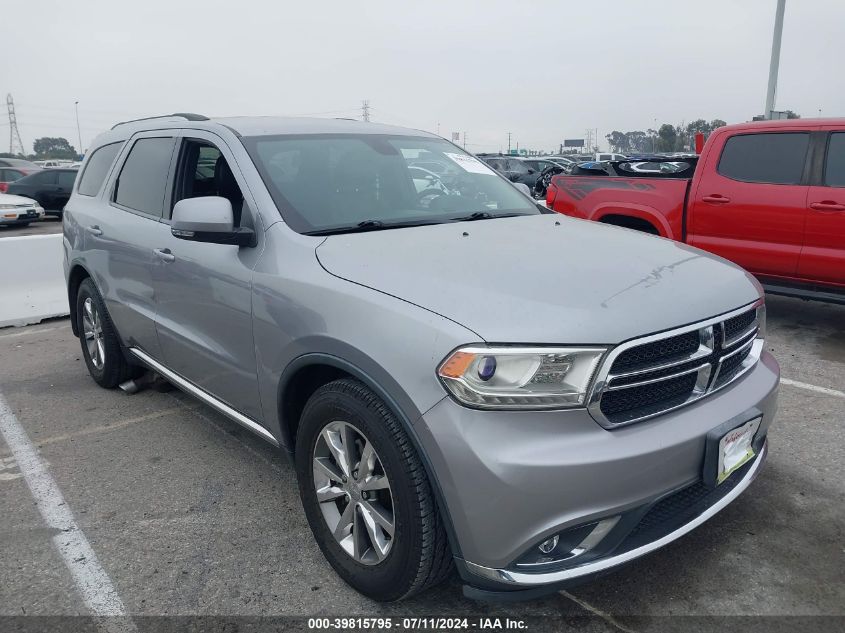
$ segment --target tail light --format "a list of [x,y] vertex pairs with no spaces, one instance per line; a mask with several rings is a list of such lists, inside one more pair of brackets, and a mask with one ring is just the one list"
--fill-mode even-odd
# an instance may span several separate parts
[[2,182],[0,182],[0,193],[4,193],[6,192],[8,187],[8,183]]
[[555,182],[551,182],[547,188],[546,199],[546,205],[549,209],[553,209],[553,205],[555,201],[558,191],[558,189],[554,183]]

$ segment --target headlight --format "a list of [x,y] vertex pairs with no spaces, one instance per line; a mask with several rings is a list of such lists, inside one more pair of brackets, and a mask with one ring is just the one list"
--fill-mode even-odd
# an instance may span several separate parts
[[597,368],[606,348],[530,347],[494,347],[472,346],[458,349],[443,361],[436,372],[451,394],[464,405],[486,409],[551,409],[583,406]]

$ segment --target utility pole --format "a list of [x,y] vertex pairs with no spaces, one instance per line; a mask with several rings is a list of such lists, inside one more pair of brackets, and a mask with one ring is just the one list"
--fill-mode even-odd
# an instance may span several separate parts
[[362,105],[362,120],[366,122],[370,122],[370,109],[369,100],[363,100]]
[[466,149],[466,131],[464,131],[463,134],[463,149]]
[[764,114],[765,119],[770,119],[774,110],[778,77],[780,55],[784,13],[785,9],[785,0],[777,0],[777,4],[773,36],[770,64],[769,77],[765,109]]
[[510,132],[508,132],[508,154],[512,153],[511,152],[511,141],[512,133]]
[[10,133],[10,138],[9,153],[13,155],[19,154],[21,155],[25,155],[24,147],[20,135],[17,123],[14,102],[10,92],[7,96],[7,105]]
[[79,143],[77,151],[77,155],[81,155],[84,153],[82,145],[81,133],[79,121],[78,108],[78,101],[75,101],[76,124],[77,124],[78,139]]

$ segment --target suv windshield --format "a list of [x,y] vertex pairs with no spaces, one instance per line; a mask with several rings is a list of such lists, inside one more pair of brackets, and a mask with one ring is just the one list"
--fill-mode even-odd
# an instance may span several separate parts
[[398,227],[515,215],[539,214],[538,207],[485,164],[447,141],[436,138],[382,135],[285,135],[242,138],[244,144],[288,225],[298,232],[313,234],[386,229]]

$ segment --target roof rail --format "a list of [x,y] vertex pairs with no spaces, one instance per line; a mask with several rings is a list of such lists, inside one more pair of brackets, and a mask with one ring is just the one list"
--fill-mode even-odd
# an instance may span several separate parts
[[189,121],[208,121],[209,117],[203,115],[192,113],[172,113],[174,114],[161,115],[130,120],[117,123],[111,128],[113,130],[119,126],[137,122],[157,119],[164,118],[179,117]]

